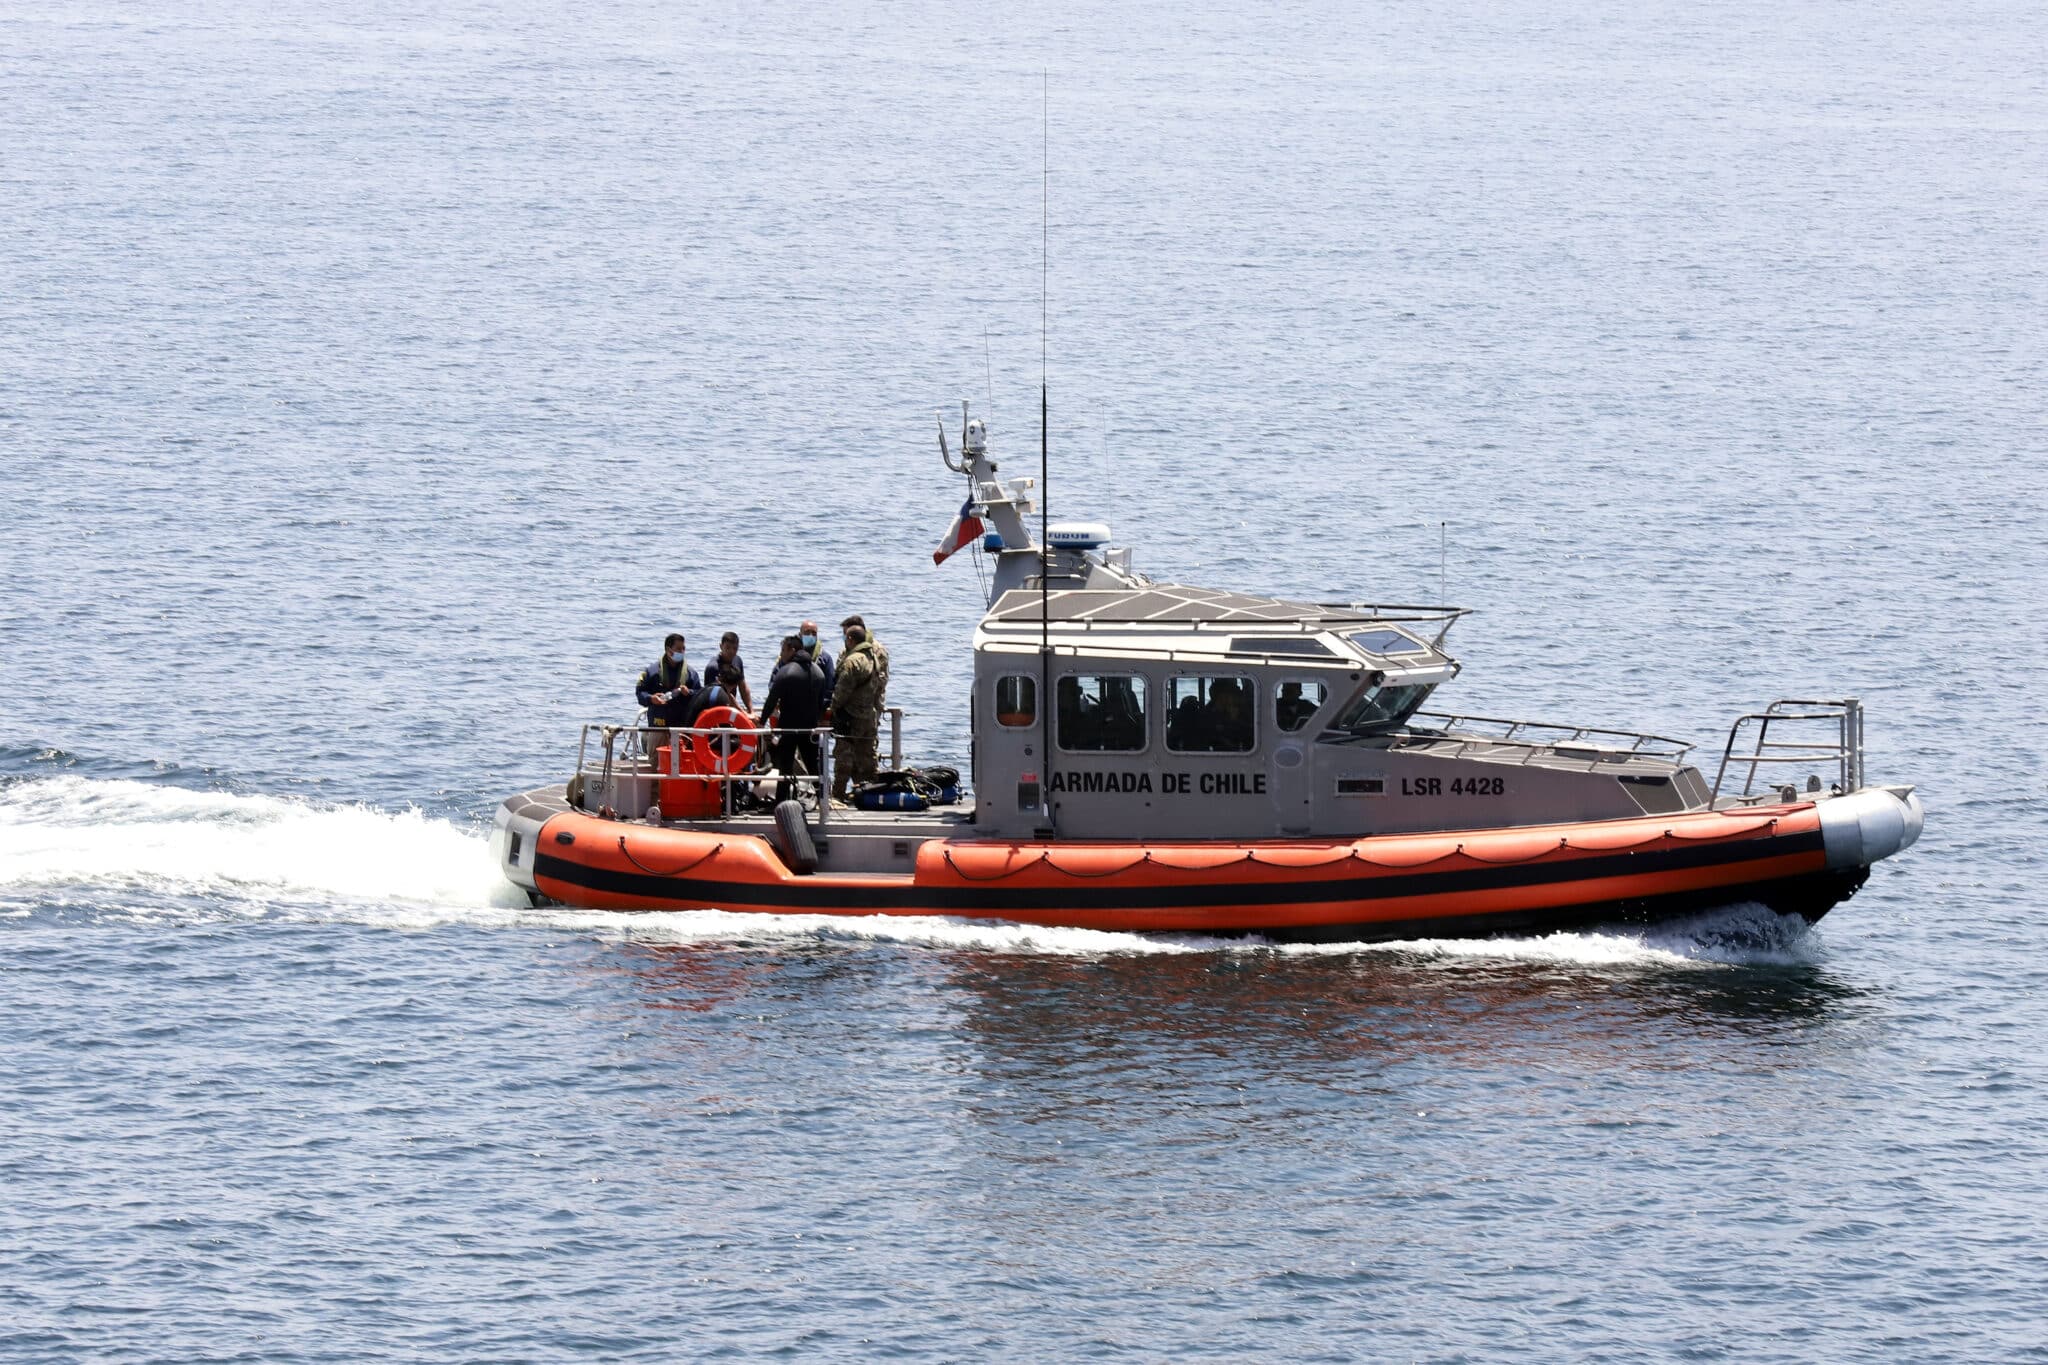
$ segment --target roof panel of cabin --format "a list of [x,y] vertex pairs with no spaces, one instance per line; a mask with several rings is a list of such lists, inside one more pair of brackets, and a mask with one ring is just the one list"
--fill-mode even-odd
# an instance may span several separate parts
[[1018,588],[1005,593],[988,614],[989,621],[1020,624],[1038,621],[1042,608],[1050,621],[1131,622],[1314,622],[1331,619],[1352,619],[1340,608],[1182,585],[1160,584],[1141,590],[1059,590],[1048,594],[1042,605],[1039,592]]

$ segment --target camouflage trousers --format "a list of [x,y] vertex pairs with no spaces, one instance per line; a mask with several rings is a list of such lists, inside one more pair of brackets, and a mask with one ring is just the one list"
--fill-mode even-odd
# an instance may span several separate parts
[[865,782],[875,776],[878,770],[877,749],[879,732],[874,727],[855,733],[834,735],[833,750],[833,786],[835,794],[844,794],[849,783]]

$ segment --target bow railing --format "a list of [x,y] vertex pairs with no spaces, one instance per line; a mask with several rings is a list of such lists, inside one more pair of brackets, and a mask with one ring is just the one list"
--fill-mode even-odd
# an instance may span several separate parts
[[[1762,711],[1739,716],[1731,726],[1711,795],[1717,801],[1732,770],[1744,773],[1744,783],[1737,797],[1750,797],[1759,777],[1802,767],[1808,770],[1808,792],[1820,790],[1820,772],[1832,767],[1835,773],[1834,792],[1846,794],[1864,785],[1864,714],[1860,698],[1827,699],[1779,699]],[[1771,779],[1781,795],[1796,789]],[[1747,738],[1748,748],[1737,752]]]

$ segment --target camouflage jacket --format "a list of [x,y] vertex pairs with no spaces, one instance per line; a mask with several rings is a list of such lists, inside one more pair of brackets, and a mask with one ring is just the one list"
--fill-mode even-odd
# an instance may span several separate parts
[[875,721],[883,710],[888,679],[888,658],[886,650],[876,641],[870,639],[847,651],[840,661],[835,674],[831,705],[835,719]]

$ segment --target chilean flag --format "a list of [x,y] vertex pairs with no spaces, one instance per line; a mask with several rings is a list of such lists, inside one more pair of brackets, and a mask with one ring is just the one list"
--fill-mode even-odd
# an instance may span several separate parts
[[965,501],[933,555],[934,564],[942,563],[951,555],[974,542],[986,533],[982,518],[971,514],[973,498]]

